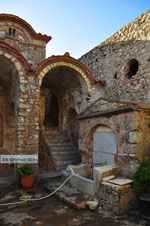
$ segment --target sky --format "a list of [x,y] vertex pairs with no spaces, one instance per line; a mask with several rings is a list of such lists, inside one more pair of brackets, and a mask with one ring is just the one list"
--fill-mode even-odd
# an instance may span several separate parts
[[78,58],[85,54],[103,41],[112,35],[123,26],[142,14],[146,11],[150,9],[150,0],[21,0],[0,0],[0,13],[7,13],[16,15],[20,17],[30,24],[37,33],[41,32],[42,34],[46,34],[52,36],[52,40],[47,44],[46,51],[47,52],[46,56],[48,57],[52,55],[62,55],[66,52],[69,52],[72,57]]

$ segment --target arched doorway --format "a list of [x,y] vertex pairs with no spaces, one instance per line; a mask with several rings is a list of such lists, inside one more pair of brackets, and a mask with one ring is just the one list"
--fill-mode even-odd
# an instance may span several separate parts
[[79,111],[83,100],[85,104],[86,95],[88,94],[88,89],[78,71],[76,71],[72,68],[64,66],[59,66],[52,69],[46,73],[42,80],[41,86],[40,109],[40,139],[39,166],[43,170],[49,171],[56,170],[60,171],[64,169],[69,165],[74,164],[81,162],[81,158],[78,149],[78,136],[79,128],[78,115],[76,109]]
[[[91,73],[86,66],[79,61],[67,55],[61,56],[53,56],[43,61],[36,69],[36,73],[39,80],[39,84],[41,88],[40,95],[40,133],[39,162],[40,168],[43,168],[45,170],[59,170],[65,169],[68,165],[77,163],[75,155],[77,154],[76,150],[78,149],[78,119],[77,115],[86,108],[89,104],[90,97],[92,96],[92,85],[98,82],[104,84],[104,81],[96,81]],[[44,115],[50,116],[50,113],[46,113],[45,109],[47,105],[46,89],[50,90],[50,92],[54,94],[57,99],[59,110],[57,116],[59,115],[59,119],[56,124],[52,124],[57,126],[52,126],[48,128],[45,124],[46,119]],[[56,98],[54,102],[56,108]],[[52,123],[47,121],[47,125]],[[68,109],[72,109],[71,111]]]
[[[17,69],[15,65],[9,59],[4,56],[0,55],[0,155],[14,155],[16,150],[15,148],[17,139],[16,134],[16,120],[18,112],[18,102],[19,94],[19,77]],[[0,177],[9,176],[15,175],[14,174],[14,165],[9,163],[9,164],[0,163]]]
[[57,99],[55,94],[51,92],[51,90],[47,88],[45,90],[45,110],[44,123],[45,127],[58,127],[59,123],[59,107]]
[[114,155],[117,154],[117,144],[116,140],[115,135],[111,130],[109,127],[103,125],[99,125],[101,126],[98,126],[93,134],[93,163],[96,164],[103,164],[101,165],[108,164],[114,164]]

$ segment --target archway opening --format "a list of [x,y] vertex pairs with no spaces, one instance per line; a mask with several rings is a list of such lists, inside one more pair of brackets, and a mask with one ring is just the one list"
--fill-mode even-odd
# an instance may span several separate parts
[[[15,154],[16,148],[15,150],[17,137],[16,136],[16,122],[18,115],[17,111],[18,107],[19,89],[19,79],[18,72],[14,64],[7,58],[3,56],[0,56],[0,155],[11,155]],[[14,175],[14,165],[5,163],[1,163],[0,166],[0,177]]]
[[86,97],[85,92],[87,95],[87,87],[83,79],[79,73],[73,69],[65,66],[59,66],[52,69],[46,73],[42,81],[41,88],[40,109],[40,142],[39,165],[41,169],[48,170],[57,170],[61,171],[71,164],[75,164],[81,161],[78,159],[81,159],[78,153],[78,133],[79,127],[77,111],[80,111],[81,101],[84,101]]

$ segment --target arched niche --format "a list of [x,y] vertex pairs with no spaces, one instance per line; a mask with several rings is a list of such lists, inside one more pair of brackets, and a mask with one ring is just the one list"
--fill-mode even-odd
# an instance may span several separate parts
[[102,125],[101,125],[97,127],[93,134],[93,163],[96,164],[103,164],[101,165],[108,164],[114,164],[114,157],[116,153],[117,155],[117,144],[116,140],[115,135],[109,127]]

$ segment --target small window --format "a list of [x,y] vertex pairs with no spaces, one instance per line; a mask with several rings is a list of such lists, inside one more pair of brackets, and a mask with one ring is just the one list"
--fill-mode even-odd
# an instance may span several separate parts
[[13,29],[9,28],[9,33],[10,37],[12,34],[12,30]]
[[127,68],[127,72],[126,74],[129,80],[130,79],[135,75],[136,75],[137,71],[138,71],[139,65],[138,61],[135,59],[130,60],[129,62],[127,62],[126,66]]
[[13,29],[13,37],[15,37],[15,29]]

